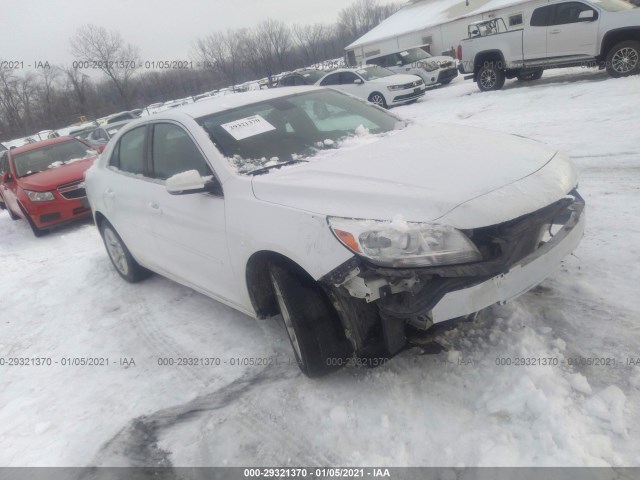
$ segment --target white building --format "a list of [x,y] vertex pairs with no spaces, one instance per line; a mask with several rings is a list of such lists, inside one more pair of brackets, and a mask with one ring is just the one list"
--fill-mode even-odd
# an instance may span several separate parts
[[528,0],[413,0],[396,13],[382,22],[376,27],[345,48],[346,61],[351,65],[362,64],[367,57],[395,52],[412,47],[422,47],[433,55],[448,55],[452,48],[457,48],[460,40],[467,37],[467,27],[469,23],[495,17],[498,12],[507,22],[507,17],[512,17],[517,20],[517,15],[522,13],[522,6]]

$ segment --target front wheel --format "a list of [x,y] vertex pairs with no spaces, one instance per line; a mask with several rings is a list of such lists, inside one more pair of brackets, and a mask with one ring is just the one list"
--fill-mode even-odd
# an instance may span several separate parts
[[150,272],[142,267],[137,263],[120,237],[110,223],[103,221],[100,226],[100,230],[107,252],[112,263],[118,273],[122,278],[131,283],[135,283],[147,277]]
[[636,41],[624,41],[614,46],[609,52],[606,59],[606,68],[609,75],[615,78],[624,77],[640,73],[640,42]]
[[314,280],[298,268],[284,262],[277,262],[270,265],[269,272],[273,289],[296,360],[301,371],[310,378],[318,377],[339,369],[351,354],[351,349],[335,309],[324,292]]
[[388,106],[386,102],[385,97],[381,94],[377,92],[375,92],[370,95],[368,100],[372,103],[378,106],[386,109]]
[[492,91],[501,89],[504,85],[506,77],[504,72],[493,63],[486,63],[479,71],[477,77],[477,82],[478,86],[481,91]]

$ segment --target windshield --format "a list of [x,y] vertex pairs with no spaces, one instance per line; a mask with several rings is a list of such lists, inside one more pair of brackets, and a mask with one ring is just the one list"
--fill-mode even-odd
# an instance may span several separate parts
[[414,63],[432,58],[432,56],[420,48],[413,48],[403,51],[399,52],[399,54],[402,59],[404,65]]
[[308,159],[323,150],[337,148],[339,140],[358,134],[378,134],[393,130],[402,124],[397,118],[378,108],[336,91],[327,89],[281,97],[202,117],[196,120],[208,133],[213,142],[239,173],[247,174],[254,170],[286,161]]
[[370,66],[372,67],[362,68],[355,71],[366,80],[368,81],[395,75],[395,72],[382,67],[376,66]]
[[40,172],[49,168],[55,168],[64,164],[83,159],[96,155],[95,151],[91,150],[81,142],[74,140],[61,142],[12,156],[17,177],[21,177]]
[[633,9],[637,7],[624,0],[592,0],[594,4],[602,8],[607,11],[612,12],[627,10]]

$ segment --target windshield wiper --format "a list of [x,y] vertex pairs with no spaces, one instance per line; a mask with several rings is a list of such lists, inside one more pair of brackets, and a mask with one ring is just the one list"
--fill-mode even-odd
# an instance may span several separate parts
[[248,172],[249,175],[260,175],[268,173],[270,170],[293,164],[300,163],[308,163],[308,160],[291,160],[264,167]]

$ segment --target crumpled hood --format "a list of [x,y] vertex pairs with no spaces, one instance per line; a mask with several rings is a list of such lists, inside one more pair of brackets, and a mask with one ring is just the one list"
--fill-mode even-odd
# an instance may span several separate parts
[[554,149],[525,138],[473,128],[437,124],[428,126],[413,126],[385,135],[352,140],[344,147],[320,154],[310,162],[272,171],[268,174],[254,177],[252,181],[255,196],[261,200],[324,215],[366,219],[388,220],[400,214],[407,221],[437,221],[461,228],[476,228],[512,219],[543,207],[562,197],[575,186],[576,175],[571,163]]

